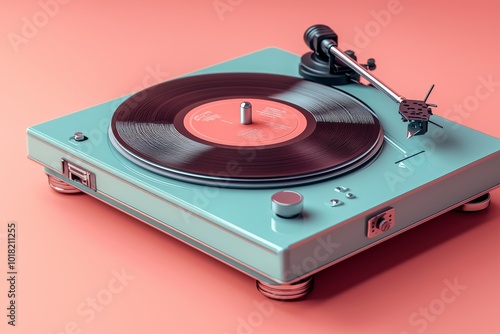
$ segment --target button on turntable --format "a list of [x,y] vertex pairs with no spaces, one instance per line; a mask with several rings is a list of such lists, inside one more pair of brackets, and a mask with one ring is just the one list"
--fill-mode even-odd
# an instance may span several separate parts
[[[345,186],[336,186],[334,189],[335,192],[343,195],[347,200],[346,204],[350,201],[348,200],[356,199],[356,197],[355,193],[348,191],[351,189]],[[331,207],[338,207],[344,205],[343,201],[337,197],[339,195],[334,195],[335,197],[329,200],[328,200],[326,204]]]
[[291,191],[279,191],[272,195],[271,200],[272,207],[272,211],[277,215],[284,218],[292,218],[298,215],[302,212],[303,206],[303,196],[297,192]]
[[337,199],[332,199],[329,201],[329,205],[333,207],[335,207],[343,205],[343,202]]
[[336,186],[334,190],[337,192],[344,193],[348,191],[349,189],[349,188],[341,186]]

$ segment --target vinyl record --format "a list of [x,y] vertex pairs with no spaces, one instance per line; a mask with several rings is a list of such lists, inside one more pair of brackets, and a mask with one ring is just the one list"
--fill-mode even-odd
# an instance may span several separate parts
[[[220,73],[186,77],[159,84],[133,95],[118,107],[112,118],[109,135],[114,147],[130,161],[164,176],[191,182],[228,187],[270,187],[293,184],[300,184],[330,177],[352,170],[369,160],[377,154],[383,142],[383,130],[378,120],[367,106],[356,99],[336,89],[293,77],[255,73]],[[242,125],[240,109],[242,103],[250,103],[252,107],[252,123]]]

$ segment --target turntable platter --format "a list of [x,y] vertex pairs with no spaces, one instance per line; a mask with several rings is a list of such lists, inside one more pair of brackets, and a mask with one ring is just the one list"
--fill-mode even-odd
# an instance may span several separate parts
[[[133,95],[118,107],[112,118],[109,135],[114,147],[130,161],[164,176],[190,182],[230,187],[273,187],[279,185],[306,183],[334,176],[352,170],[374,157],[383,143],[383,130],[377,118],[366,105],[354,98],[336,89],[293,77],[255,73],[225,73],[186,77],[159,84]],[[251,122],[246,124],[241,121],[242,103],[251,105]]]

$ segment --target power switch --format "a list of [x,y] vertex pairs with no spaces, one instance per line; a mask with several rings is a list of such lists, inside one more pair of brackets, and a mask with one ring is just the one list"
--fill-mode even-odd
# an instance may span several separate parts
[[389,209],[380,213],[368,219],[367,224],[367,237],[372,238],[376,237],[392,229],[395,225],[395,211],[393,207]]
[[391,224],[385,219],[382,217],[380,218],[379,218],[376,224],[376,227],[380,230],[384,232],[390,229],[391,228]]

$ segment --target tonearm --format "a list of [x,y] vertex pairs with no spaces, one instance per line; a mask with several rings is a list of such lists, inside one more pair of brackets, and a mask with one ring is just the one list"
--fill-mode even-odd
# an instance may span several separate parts
[[324,84],[345,84],[352,81],[359,81],[360,76],[364,78],[372,85],[384,93],[399,105],[399,112],[404,122],[409,122],[407,128],[407,138],[426,133],[428,128],[428,122],[440,126],[429,120],[432,113],[431,107],[438,107],[434,104],[426,102],[434,86],[433,84],[423,100],[411,100],[401,96],[367,71],[375,69],[375,59],[369,59],[367,63],[362,65],[357,62],[353,51],[349,50],[345,52],[341,51],[338,47],[338,37],[332,29],[324,25],[315,25],[306,30],[304,37],[305,42],[314,52],[306,54],[302,57],[299,71],[304,78]]

